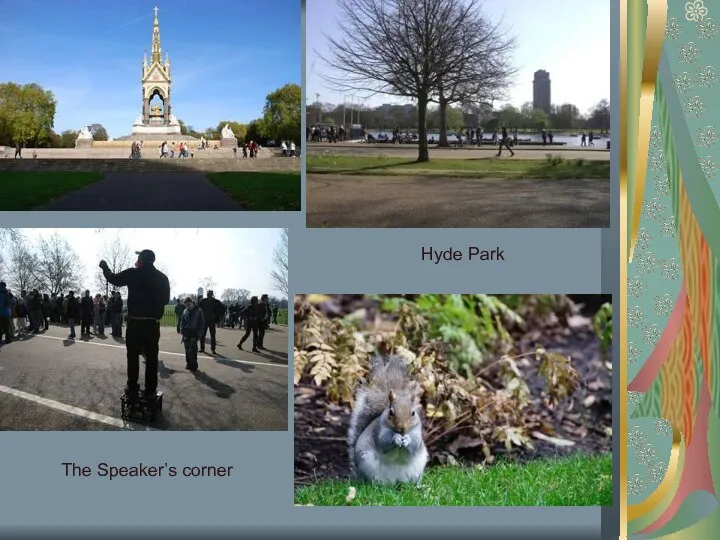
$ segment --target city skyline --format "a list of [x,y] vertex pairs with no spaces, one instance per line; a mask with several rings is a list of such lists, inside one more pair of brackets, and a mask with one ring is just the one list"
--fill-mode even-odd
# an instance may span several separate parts
[[[518,70],[514,79],[515,85],[509,89],[507,101],[494,101],[495,109],[510,104],[519,108],[525,103],[533,103],[533,80],[535,72],[542,70],[549,72],[552,82],[552,105],[571,103],[577,106],[581,114],[585,114],[601,100],[610,98],[610,5],[604,0],[591,0],[585,3],[581,13],[577,8],[577,3],[570,0],[550,0],[541,4],[530,0],[516,0],[510,5],[498,2],[483,2],[481,11],[494,22],[504,21],[504,28],[517,37],[517,47],[514,56],[514,63]],[[327,68],[316,52],[328,56],[327,40],[322,32],[336,38],[337,22],[339,11],[336,0],[307,0],[306,63],[306,96],[308,104],[315,102],[318,93],[321,102],[342,105],[345,101],[370,107],[376,107],[383,104],[404,104],[412,101],[391,95],[357,96],[337,92],[328,86],[321,76]],[[558,27],[558,18],[572,16],[572,24],[564,24],[562,33],[546,32],[547,28]],[[588,41],[590,53],[582,46]]]
[[[5,52],[0,82],[35,83],[54,93],[57,103],[54,131],[77,130],[94,123],[103,124],[111,138],[130,135],[134,120],[142,113],[141,84],[143,55],[146,50],[150,56],[153,32],[154,6],[158,7],[162,53],[168,52],[172,66],[172,97],[173,115],[200,132],[223,121],[248,122],[262,116],[267,94],[287,84],[301,82],[300,21],[300,0],[276,0],[282,9],[253,9],[250,1],[214,3],[212,9],[199,9],[187,0],[139,0],[129,3],[100,4],[86,0],[59,4],[29,0],[4,10],[0,26],[0,46]],[[244,22],[241,47],[235,41],[237,20]]]

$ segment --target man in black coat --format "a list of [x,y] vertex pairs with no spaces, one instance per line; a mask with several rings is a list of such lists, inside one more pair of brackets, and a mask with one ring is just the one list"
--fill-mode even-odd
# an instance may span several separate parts
[[200,341],[200,352],[205,352],[205,342],[208,329],[210,334],[211,353],[215,355],[216,343],[216,328],[217,322],[221,320],[225,312],[225,307],[223,303],[215,298],[212,290],[207,290],[207,297],[202,300],[199,305],[203,312],[205,322],[205,326]]
[[125,391],[128,396],[136,396],[140,388],[138,383],[139,373],[139,357],[142,353],[146,359],[145,380],[145,397],[154,397],[158,383],[158,364],[160,329],[160,321],[164,315],[165,306],[170,302],[170,287],[168,277],[154,267],[155,255],[151,250],[144,250],[136,253],[138,257],[135,267],[123,271],[118,274],[113,274],[104,260],[100,262],[104,277],[108,282],[117,287],[128,286],[127,304],[128,318],[126,333],[127,365],[128,382]]

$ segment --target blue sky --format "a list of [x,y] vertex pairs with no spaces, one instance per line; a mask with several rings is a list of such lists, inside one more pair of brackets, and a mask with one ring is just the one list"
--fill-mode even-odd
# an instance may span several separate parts
[[98,265],[107,244],[118,241],[124,244],[131,253],[145,249],[152,249],[156,255],[156,265],[164,271],[170,279],[173,295],[197,292],[198,287],[204,287],[206,277],[211,277],[217,298],[225,288],[242,288],[250,290],[254,296],[267,293],[278,297],[282,294],[273,290],[269,273],[274,269],[272,262],[273,254],[281,239],[281,229],[87,229],[19,229],[28,241],[57,234],[66,240],[77,255],[84,270],[86,288],[93,289]]
[[130,134],[134,120],[141,112],[141,73],[144,50],[151,48],[155,4],[159,9],[160,33],[163,56],[169,51],[171,65],[173,114],[199,131],[216,126],[222,119],[246,122],[261,116],[266,94],[288,83],[301,84],[300,0],[221,0],[208,3],[196,0],[141,0],[99,2],[95,0],[22,0],[0,0],[0,48],[3,58],[0,68],[0,82],[36,83],[54,92],[58,102],[55,123],[55,130],[77,129],[93,123],[103,124],[112,138]]
[[[534,72],[542,68],[550,73],[553,104],[573,103],[584,113],[601,99],[610,99],[610,0],[484,0],[482,12],[494,21],[499,22],[517,38],[517,48],[514,55],[514,62],[518,70],[514,87],[510,89],[508,102],[516,106],[532,100],[532,84]],[[336,0],[307,0],[307,39],[307,99],[315,102],[315,94],[319,93],[321,102],[340,103],[351,102],[351,98],[332,91],[318,74],[329,70],[313,51],[328,56],[327,40],[322,33],[335,37],[339,12]],[[363,102],[369,106],[376,106],[383,103],[402,103],[397,97],[379,95],[368,99],[364,95],[354,98],[354,103]]]

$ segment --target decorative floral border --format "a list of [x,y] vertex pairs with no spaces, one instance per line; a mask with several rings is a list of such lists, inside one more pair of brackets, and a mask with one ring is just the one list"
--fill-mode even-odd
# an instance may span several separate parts
[[715,539],[720,537],[720,390],[720,186],[715,178],[720,171],[719,136],[713,116],[720,113],[719,75],[720,35],[720,0],[624,0],[621,4],[621,39],[620,170],[621,214],[621,388],[628,390],[621,395],[620,457],[621,538]]

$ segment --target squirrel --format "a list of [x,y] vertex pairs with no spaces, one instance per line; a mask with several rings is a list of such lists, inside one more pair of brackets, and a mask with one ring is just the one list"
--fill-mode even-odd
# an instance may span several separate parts
[[400,482],[413,482],[419,486],[428,460],[428,453],[423,440],[419,384],[410,378],[406,364],[400,356],[392,355],[387,357],[379,356],[373,357],[367,382],[359,387],[351,415],[348,437],[350,464],[352,472],[362,479],[375,483],[394,484]]

